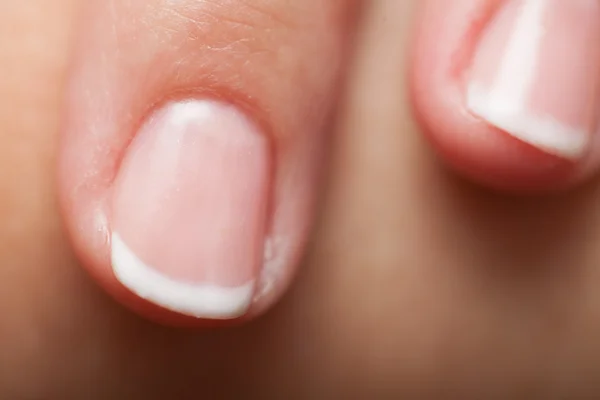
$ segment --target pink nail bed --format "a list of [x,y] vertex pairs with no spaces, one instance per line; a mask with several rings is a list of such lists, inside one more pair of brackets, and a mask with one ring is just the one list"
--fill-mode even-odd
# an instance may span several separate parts
[[266,216],[270,182],[270,156],[268,138],[235,107],[218,102],[198,100],[169,103],[152,115],[133,140],[123,161],[114,186],[112,209],[112,265],[116,278],[134,293],[164,308],[201,318],[226,319],[239,317],[247,311],[252,301],[256,279],[260,270],[263,256]]
[[596,132],[600,105],[598,101],[600,74],[600,3],[596,0],[509,0],[502,5],[483,33],[475,53],[467,89],[467,105],[471,112],[518,139],[532,145],[545,152],[567,159],[577,159],[583,156],[588,149],[591,137]]

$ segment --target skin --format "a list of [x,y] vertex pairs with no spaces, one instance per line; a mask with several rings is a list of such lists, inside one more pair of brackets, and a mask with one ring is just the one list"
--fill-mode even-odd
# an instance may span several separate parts
[[[268,177],[263,178],[267,214],[263,219],[265,235],[274,244],[270,260],[249,270],[259,269],[264,273],[257,277],[256,299],[243,317],[247,320],[263,313],[275,303],[286,289],[299,263],[314,215],[314,208],[331,111],[336,102],[344,57],[349,48],[354,2],[311,0],[292,7],[288,1],[179,1],[174,3],[162,0],[107,3],[101,0],[85,2],[82,20],[88,23],[77,28],[80,33],[73,47],[71,68],[67,83],[62,145],[60,149],[58,181],[62,212],[73,246],[83,263],[105,288],[130,307],[154,319],[190,324],[207,322],[183,318],[129,293],[113,275],[110,260],[110,234],[119,231],[117,215],[133,215],[131,211],[118,212],[115,199],[119,190],[119,178],[140,135],[137,127],[174,99],[214,99],[234,105],[259,127],[273,162],[267,162]],[[169,235],[155,229],[157,240],[148,247],[175,246],[182,241],[195,242],[199,235],[214,236],[210,223],[199,217],[200,233],[180,236],[177,228],[163,228]],[[250,259],[253,254],[240,255],[243,245],[236,246],[229,236],[225,238],[227,254],[235,247],[241,259]],[[190,269],[200,270],[220,261],[190,261]],[[191,200],[189,210],[183,218],[185,227],[200,205]],[[151,213],[140,220],[152,219],[160,226],[161,217]],[[106,34],[106,26],[113,26],[110,36]],[[241,261],[221,261],[231,266]],[[189,178],[193,187],[200,178]],[[139,199],[134,199],[130,208],[135,209]],[[167,236],[174,240],[170,245],[164,241]],[[148,186],[158,187],[155,178]],[[264,254],[262,237],[259,255]],[[203,169],[215,169],[214,165],[206,165]],[[236,283],[245,283],[252,275]],[[192,159],[206,159],[198,154]],[[145,203],[152,202],[140,194]]]
[[0,160],[1,218],[0,277],[0,398],[69,399],[258,398],[313,398],[526,399],[595,398],[600,392],[596,378],[600,372],[598,264],[600,193],[593,182],[570,193],[536,200],[493,194],[459,180],[443,166],[415,124],[408,93],[409,48],[416,1],[379,0],[364,9],[344,96],[339,103],[330,173],[310,249],[295,284],[273,310],[247,325],[233,329],[192,331],[163,327],[138,317],[107,296],[77,262],[65,234],[57,203],[55,179],[63,86],[67,73],[75,3],[67,0],[5,0],[0,6],[0,57],[4,79],[0,84]]

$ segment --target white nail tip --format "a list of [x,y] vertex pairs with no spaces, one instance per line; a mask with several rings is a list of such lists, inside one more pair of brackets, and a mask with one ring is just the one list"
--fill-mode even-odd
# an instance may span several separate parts
[[549,116],[543,116],[531,115],[527,110],[520,107],[515,107],[514,99],[497,96],[492,96],[479,85],[473,83],[468,86],[467,106],[471,111],[491,124],[520,140],[538,148],[544,152],[568,159],[579,159],[587,148],[587,133],[583,130],[570,127],[563,124]]
[[119,281],[137,295],[151,302],[173,311],[200,318],[219,319],[232,319],[245,314],[252,300],[254,288],[254,282],[252,281],[238,287],[228,288],[211,285],[195,285],[176,281],[162,275],[144,263],[130,250],[117,233],[113,233],[111,254],[113,271]]

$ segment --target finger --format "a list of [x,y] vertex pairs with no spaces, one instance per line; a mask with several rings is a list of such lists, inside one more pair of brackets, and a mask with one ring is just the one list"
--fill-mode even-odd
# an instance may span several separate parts
[[600,3],[594,0],[461,0],[457,1],[429,0],[423,2],[421,18],[418,25],[411,79],[414,108],[427,136],[446,161],[468,177],[496,187],[523,190],[555,189],[570,186],[591,176],[597,171],[600,160],[600,146],[597,137],[598,128],[600,69]]
[[183,315],[203,319],[247,319],[264,311],[278,299],[292,278],[309,232],[323,150],[325,126],[335,97],[349,19],[349,2],[312,0],[300,2],[251,0],[199,1],[136,0],[127,2],[96,0],[88,8],[75,54],[70,80],[59,174],[62,209],[70,235],[82,262],[104,286],[126,304],[151,317],[163,319]]

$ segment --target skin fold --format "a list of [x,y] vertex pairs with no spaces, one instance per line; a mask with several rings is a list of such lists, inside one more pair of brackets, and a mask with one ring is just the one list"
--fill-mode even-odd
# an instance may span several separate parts
[[469,399],[525,399],[594,398],[600,395],[599,290],[600,191],[594,181],[572,192],[543,198],[521,198],[494,194],[466,183],[447,171],[423,137],[412,115],[407,80],[417,1],[379,0],[365,3],[334,128],[333,152],[318,221],[307,256],[291,289],[271,312],[240,328],[211,330],[177,330],[145,321],[109,298],[80,267],[66,238],[56,200],[55,159],[58,146],[63,84],[67,75],[73,20],[78,3],[73,0],[6,0],[0,3],[0,129],[0,314],[0,399],[193,399],[197,398],[300,399],[362,398]]

